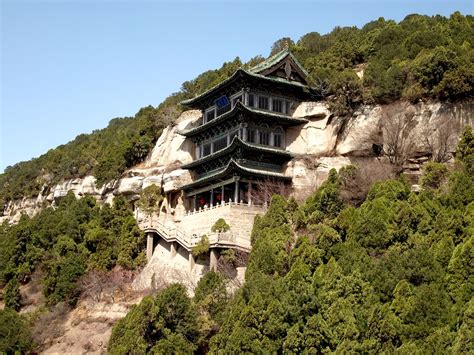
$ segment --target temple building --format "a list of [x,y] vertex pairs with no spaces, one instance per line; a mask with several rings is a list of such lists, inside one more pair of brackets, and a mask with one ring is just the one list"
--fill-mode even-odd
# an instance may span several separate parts
[[[176,132],[180,134],[178,150],[185,153],[187,163],[178,170],[186,169],[190,172],[181,184],[169,189],[156,216],[139,218],[147,235],[147,259],[156,261],[150,263],[148,273],[155,275],[171,275],[165,266],[188,262],[190,275],[197,279],[209,269],[216,271],[222,250],[233,249],[241,253],[248,253],[251,249],[251,233],[255,216],[263,214],[269,201],[268,187],[272,184],[285,187],[291,186],[292,178],[287,172],[287,165],[294,158],[289,148],[301,127],[309,121],[297,115],[302,102],[312,101],[315,96],[308,86],[307,73],[288,50],[284,50],[248,70],[240,68],[229,78],[195,98],[182,102],[184,106],[201,112],[192,111],[194,118]],[[193,254],[193,248],[206,239],[210,250],[197,258]],[[224,219],[229,228],[225,231],[212,230],[218,219]]]
[[284,175],[284,166],[292,157],[287,148],[286,133],[288,128],[306,123],[305,119],[291,117],[299,102],[311,100],[314,96],[308,85],[306,72],[291,53],[285,49],[257,65],[249,70],[239,69],[230,77],[204,93],[181,104],[191,109],[199,109],[202,113],[202,118],[197,125],[181,133],[194,143],[194,161],[181,167],[192,172],[193,182],[182,187],[188,208],[192,210],[196,210],[225,202],[235,202],[253,204],[262,204],[266,202],[258,199],[258,191],[266,181],[271,181],[291,184],[291,178]]

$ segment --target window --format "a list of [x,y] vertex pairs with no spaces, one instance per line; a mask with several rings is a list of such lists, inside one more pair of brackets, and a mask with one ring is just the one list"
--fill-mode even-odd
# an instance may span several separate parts
[[217,109],[217,116],[219,116],[227,112],[231,109],[231,105],[230,104],[224,107],[220,108]]
[[272,102],[272,111],[277,112],[283,112],[283,101],[279,99],[273,99]]
[[258,101],[258,107],[259,109],[263,109],[268,110],[269,106],[269,100],[268,98],[263,96],[259,96]]
[[214,119],[215,117],[215,112],[213,109],[212,111],[208,111],[206,114],[206,122],[208,122]]
[[254,95],[253,94],[249,94],[248,97],[248,106],[250,107],[254,107],[255,105],[254,99]]
[[203,157],[204,157],[211,154],[211,144],[209,143],[203,145]]
[[216,152],[220,150],[225,148],[227,145],[227,137],[225,136],[221,138],[220,138],[215,141],[214,142],[214,147],[213,151]]
[[259,134],[259,143],[262,145],[269,145],[269,133],[264,131],[260,131]]
[[274,142],[273,142],[275,147],[282,147],[282,134],[280,133],[275,133],[274,136]]
[[290,101],[286,101],[285,104],[285,114],[289,115],[290,113],[290,109],[292,105],[292,102]]
[[253,143],[255,143],[255,129],[249,128],[247,130],[247,141]]

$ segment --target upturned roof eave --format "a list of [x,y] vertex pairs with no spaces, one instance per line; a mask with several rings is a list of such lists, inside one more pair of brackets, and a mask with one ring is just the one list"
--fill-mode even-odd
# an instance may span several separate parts
[[273,117],[278,119],[280,123],[286,123],[292,125],[296,125],[303,124],[308,122],[308,120],[301,118],[296,118],[272,112],[251,108],[245,105],[240,102],[238,102],[233,109],[219,116],[213,120],[194,128],[187,131],[179,131],[178,133],[182,135],[187,137],[191,137],[198,134],[203,131],[225,120],[225,119],[234,115],[238,112],[251,113],[268,117]]
[[230,145],[225,148],[207,156],[199,159],[187,164],[181,166],[181,168],[186,169],[191,169],[201,164],[212,160],[229,153],[233,151],[237,147],[242,147],[246,148],[250,150],[264,152],[271,154],[275,154],[281,156],[286,157],[290,159],[294,156],[292,153],[285,150],[254,144],[249,143],[242,140],[237,136],[233,138],[233,139]]
[[290,50],[284,49],[273,56],[267,59],[250,69],[249,71],[257,74],[263,71],[272,67],[277,64],[283,60],[288,56],[290,57],[305,76],[306,81],[309,74],[293,54]]
[[291,81],[281,78],[274,77],[270,77],[266,76],[239,68],[234,74],[220,83],[209,89],[203,93],[193,98],[185,100],[180,102],[181,105],[192,108],[197,106],[195,105],[199,102],[212,95],[213,92],[229,84],[235,80],[239,75],[244,75],[266,81],[276,83],[282,84],[290,87],[294,87],[298,88],[302,90],[308,90],[308,95],[313,95],[310,88],[308,86],[296,81]]
[[181,186],[182,190],[190,189],[199,185],[207,182],[210,180],[220,178],[226,176],[226,175],[235,171],[240,172],[245,172],[254,175],[259,175],[263,177],[271,177],[278,178],[284,180],[291,180],[291,177],[287,176],[282,173],[275,172],[261,169],[254,169],[246,167],[240,164],[233,159],[231,159],[227,165],[223,168],[217,171],[213,174],[197,180],[189,184]]

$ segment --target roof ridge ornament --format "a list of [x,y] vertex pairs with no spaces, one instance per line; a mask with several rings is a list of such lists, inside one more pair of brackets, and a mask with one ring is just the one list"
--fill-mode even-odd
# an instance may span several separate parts
[[287,61],[285,65],[285,69],[286,79],[289,80],[290,80],[292,71],[291,65],[289,61]]

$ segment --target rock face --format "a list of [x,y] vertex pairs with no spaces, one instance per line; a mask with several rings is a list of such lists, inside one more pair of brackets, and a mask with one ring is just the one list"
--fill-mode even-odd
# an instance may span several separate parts
[[134,280],[132,285],[135,290],[158,289],[162,288],[164,285],[175,282],[179,282],[185,285],[191,295],[199,280],[203,275],[209,271],[209,259],[198,259],[191,268],[188,253],[185,249],[178,245],[175,253],[170,252],[168,243],[160,239],[154,250],[153,255],[145,267]]
[[287,136],[287,149],[297,156],[287,164],[286,174],[293,177],[293,185],[296,192],[311,188],[312,190],[325,180],[330,169],[334,168],[338,169],[344,165],[353,164],[359,165],[379,159],[383,152],[393,145],[397,137],[401,140],[400,147],[403,157],[410,164],[402,166],[408,174],[419,174],[421,163],[428,160],[431,155],[440,156],[445,160],[451,159],[456,148],[458,138],[464,126],[474,124],[474,101],[470,100],[459,103],[438,103],[440,102],[411,104],[404,102],[399,102],[389,105],[363,106],[349,118],[333,117],[324,103],[303,103],[295,110],[294,117],[305,117],[309,121],[301,127],[296,127],[289,130]]
[[50,193],[40,193],[37,197],[11,201],[3,212],[0,223],[7,219],[12,223],[16,223],[24,212],[31,217],[46,206],[54,205],[70,191],[78,198],[86,195],[95,197],[98,201],[111,203],[115,195],[123,195],[132,200],[136,200],[142,189],[153,184],[163,186],[166,192],[175,190],[180,186],[191,181],[189,171],[180,169],[180,165],[192,161],[192,148],[189,142],[185,142],[185,137],[178,134],[180,130],[186,129],[189,125],[194,124],[201,116],[199,111],[187,111],[180,116],[174,125],[166,128],[163,132],[149,156],[141,166],[128,170],[119,181],[112,181],[98,189],[95,183],[96,179],[92,176],[68,180],[51,187],[45,186],[43,190]]
[[[363,106],[349,118],[341,118],[333,116],[324,102],[303,102],[295,110],[294,117],[304,117],[309,121],[305,124],[288,130],[286,140],[287,150],[294,154],[294,158],[286,165],[285,174],[293,178],[295,193],[307,193],[313,190],[325,180],[331,168],[338,168],[350,164],[361,165],[375,160],[379,160],[383,150],[390,146],[395,135],[403,136],[404,148],[404,157],[408,163],[403,166],[408,174],[417,175],[422,163],[432,154],[442,155],[448,160],[455,150],[460,132],[464,126],[474,124],[474,100],[468,100],[460,103],[441,103],[437,102],[412,104],[401,102],[388,105]],[[165,192],[176,191],[179,187],[192,181],[189,171],[181,169],[181,165],[192,161],[194,148],[179,132],[197,124],[202,115],[199,111],[192,110],[182,113],[175,123],[164,130],[149,156],[142,164],[129,170],[117,181],[110,182],[101,188],[97,188],[93,176],[68,180],[54,186],[46,186],[38,196],[10,202],[0,218],[0,222],[6,219],[14,223],[19,219],[22,212],[32,216],[45,206],[54,205],[71,190],[77,197],[89,195],[103,202],[111,202],[115,195],[124,195],[132,201],[137,199],[141,190],[153,184],[162,186]]]
[[173,126],[170,126],[165,129],[157,142],[155,147],[152,151],[150,157],[145,162],[145,166],[148,167],[161,166],[166,167],[172,164],[184,164],[192,161],[192,144],[188,141],[186,141],[184,136],[178,134],[178,132],[184,130],[189,126],[196,123],[201,117],[201,112],[197,110],[190,110],[181,114]]

